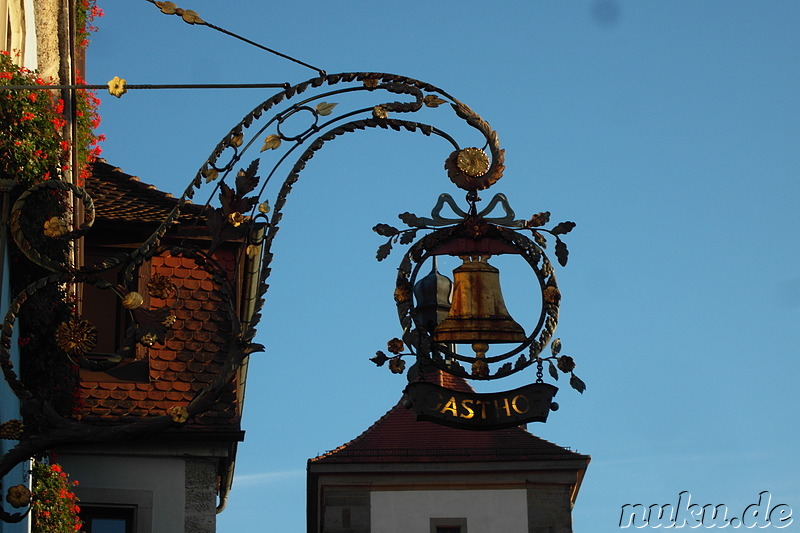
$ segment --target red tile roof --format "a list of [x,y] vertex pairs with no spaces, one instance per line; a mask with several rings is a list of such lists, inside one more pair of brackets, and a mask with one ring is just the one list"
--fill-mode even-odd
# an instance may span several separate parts
[[[444,463],[490,461],[518,461],[564,459],[586,459],[590,458],[535,436],[520,427],[488,431],[472,431],[448,427],[425,421],[417,421],[412,410],[404,408],[402,400],[354,440],[309,461],[315,464],[352,463]],[[433,374],[426,374],[426,380],[455,390],[472,391],[471,387],[461,378],[437,371]]]
[[[83,420],[99,423],[113,423],[134,418],[165,415],[172,406],[187,406],[196,393],[215,378],[225,361],[230,321],[220,309],[220,299],[215,291],[219,288],[209,272],[200,268],[194,260],[165,252],[152,258],[149,273],[168,276],[178,289],[177,303],[171,311],[177,317],[163,344],[157,343],[147,351],[148,381],[137,382],[116,380],[98,372],[88,373],[82,376],[80,392],[82,403],[79,413]],[[102,227],[104,221],[122,222],[134,226],[138,223],[161,222],[176,203],[174,198],[100,160],[94,166],[94,176],[86,185],[95,202],[97,222],[94,229]],[[237,383],[233,382],[222,394],[211,410],[188,422],[187,427],[199,430],[239,431],[241,410],[237,400]],[[233,277],[235,270],[237,249],[233,247],[219,247],[213,256],[218,264]],[[162,308],[167,302],[152,297],[148,305],[150,309]],[[191,211],[197,212],[199,208],[191,205]]]

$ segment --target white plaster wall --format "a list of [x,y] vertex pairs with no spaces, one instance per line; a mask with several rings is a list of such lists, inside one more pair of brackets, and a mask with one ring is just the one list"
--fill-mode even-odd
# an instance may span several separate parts
[[184,531],[185,513],[185,464],[183,458],[155,457],[136,457],[64,454],[59,457],[59,461],[72,478],[79,481],[78,494],[81,488],[144,490],[153,491],[152,533],[175,533]]
[[528,528],[526,491],[522,488],[508,490],[487,490],[375,491],[371,492],[371,533],[430,533],[430,518],[467,518],[467,533],[528,533]]

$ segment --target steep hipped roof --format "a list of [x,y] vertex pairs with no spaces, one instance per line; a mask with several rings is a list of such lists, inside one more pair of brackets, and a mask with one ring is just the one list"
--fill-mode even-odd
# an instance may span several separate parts
[[[310,464],[361,463],[452,463],[488,461],[517,461],[570,459],[589,460],[588,456],[582,455],[535,436],[520,427],[488,431],[474,431],[452,428],[425,421],[417,421],[412,410],[404,407],[402,400],[369,428],[353,440],[329,452],[310,460]],[[437,371],[438,379],[425,379],[454,390],[467,391],[472,390],[463,379]]]
[[[169,212],[174,208],[178,200],[168,193],[162,192],[154,186],[140,181],[138,177],[127,174],[120,169],[109,164],[102,158],[93,163],[93,173],[91,179],[87,180],[85,187],[94,201],[97,219],[121,222],[152,223],[161,223]],[[181,219],[193,218],[202,210],[201,206],[187,204],[182,210]]]

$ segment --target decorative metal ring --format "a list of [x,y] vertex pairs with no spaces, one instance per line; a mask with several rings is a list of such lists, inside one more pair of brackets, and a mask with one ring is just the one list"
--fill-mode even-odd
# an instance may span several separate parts
[[[298,106],[290,109],[288,113],[281,115],[278,119],[276,125],[276,130],[279,137],[285,141],[301,141],[308,133],[316,130],[319,122],[319,115],[316,110],[308,106]],[[281,126],[285,120],[296,114],[298,111],[307,111],[311,113],[314,118],[313,124],[297,135],[293,136],[286,136],[281,130]]]
[[[512,368],[508,362],[505,371],[502,367],[495,374],[482,377],[464,374],[471,379],[492,379],[513,374],[535,362],[536,358],[553,337],[558,320],[559,299],[552,297],[558,290],[551,263],[540,247],[533,241],[522,234],[512,231],[503,231],[502,235],[508,239],[486,237],[513,247],[528,264],[534,272],[539,283],[542,296],[542,307],[537,323],[527,338],[512,349],[500,355],[488,356],[483,359],[486,363],[495,363],[507,360],[531,347],[528,359],[523,355]],[[411,330],[411,324],[420,337],[420,343],[448,357],[471,364],[476,361],[475,357],[466,356],[450,350],[444,345],[434,342],[431,334],[423,328],[413,306],[413,287],[423,264],[428,258],[437,255],[436,251],[449,242],[464,237],[454,233],[452,227],[435,231],[425,236],[412,246],[404,256],[399,269],[396,283],[395,298],[401,325],[406,331]],[[419,350],[419,346],[412,346],[412,351],[417,355],[425,358],[442,370],[453,373],[443,360],[425,354],[426,350]],[[413,269],[409,268],[412,259],[416,264]]]

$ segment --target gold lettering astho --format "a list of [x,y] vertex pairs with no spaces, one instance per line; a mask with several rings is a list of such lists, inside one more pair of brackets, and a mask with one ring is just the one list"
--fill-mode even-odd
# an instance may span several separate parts
[[466,414],[463,413],[459,416],[462,418],[469,419],[473,418],[474,414],[474,410],[469,406],[473,403],[473,399],[465,399],[461,401],[461,406],[466,410]]
[[[523,395],[516,395],[512,400],[511,405],[514,411],[519,414],[523,414],[527,413],[530,407],[529,401],[527,397]],[[517,403],[524,403],[524,410],[519,407]]]
[[457,405],[455,397],[451,397],[443,407],[441,408],[440,413],[444,414],[446,411],[450,412],[453,416],[458,417],[457,409]]

